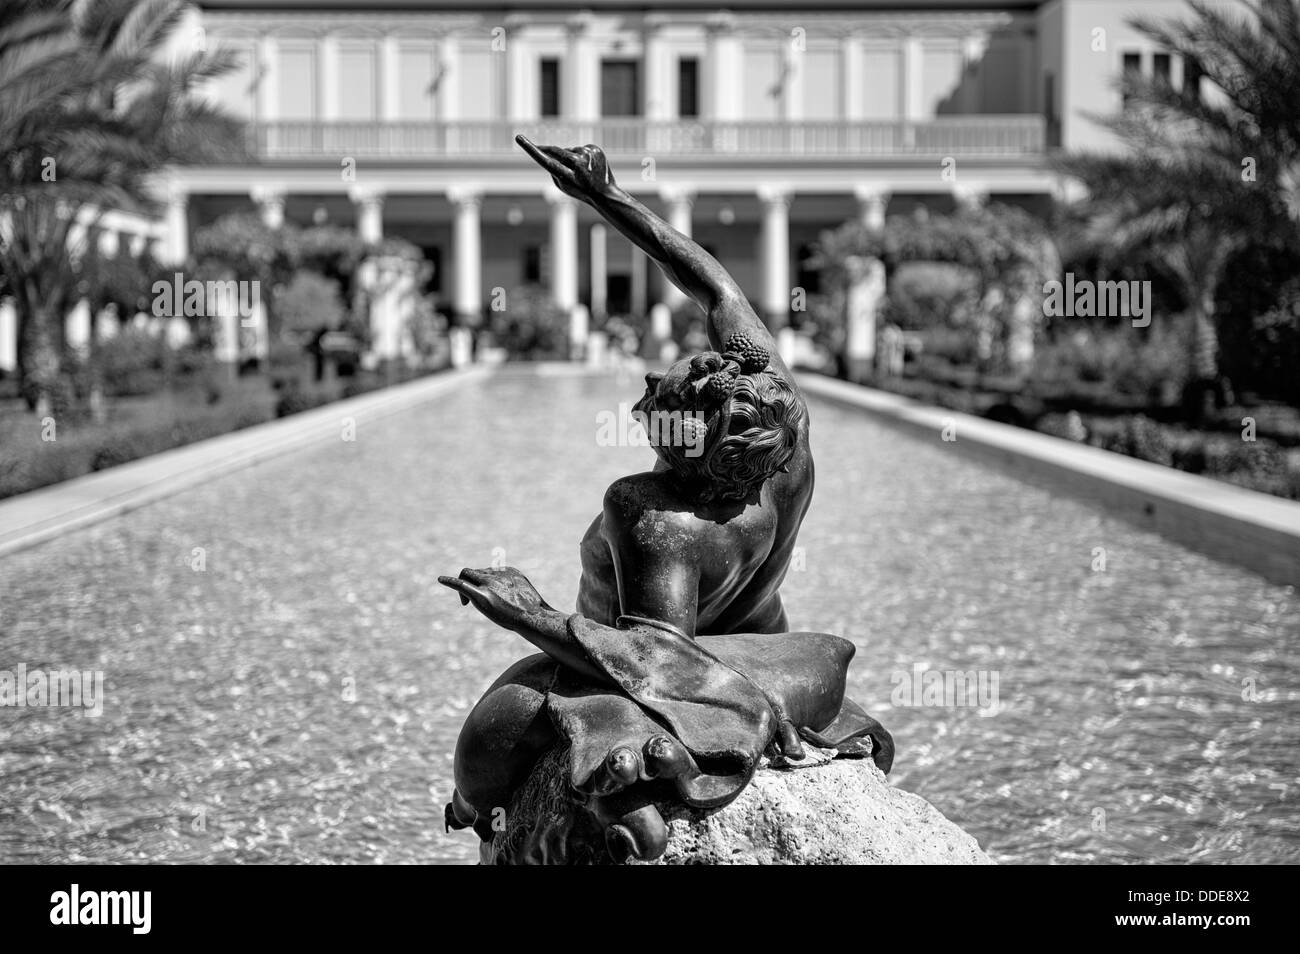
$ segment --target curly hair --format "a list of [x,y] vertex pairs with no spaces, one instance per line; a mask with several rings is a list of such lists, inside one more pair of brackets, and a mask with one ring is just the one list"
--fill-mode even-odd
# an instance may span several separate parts
[[[737,375],[729,400],[730,419],[724,435],[709,433],[704,454],[690,457],[682,445],[659,447],[673,470],[700,502],[744,500],[774,474],[785,470],[795,450],[805,413],[804,406],[783,376],[772,370]],[[726,406],[708,420],[710,432],[724,418]]]

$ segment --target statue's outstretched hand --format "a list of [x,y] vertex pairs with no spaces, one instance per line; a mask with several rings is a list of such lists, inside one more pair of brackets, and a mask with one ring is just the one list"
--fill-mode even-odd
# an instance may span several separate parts
[[550,174],[557,187],[566,194],[588,202],[611,193],[616,186],[615,180],[603,151],[597,146],[591,144],[567,149],[555,146],[539,146],[520,133],[515,138],[516,142],[546,171]]
[[554,611],[522,573],[514,567],[477,569],[464,568],[458,577],[440,576],[439,582],[458,592],[464,605],[471,603],[491,621],[505,628],[517,631],[522,626],[527,626],[543,611]]

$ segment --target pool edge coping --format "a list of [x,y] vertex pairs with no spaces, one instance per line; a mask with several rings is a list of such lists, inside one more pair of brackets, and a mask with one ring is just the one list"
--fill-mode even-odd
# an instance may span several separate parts
[[1106,511],[1212,557],[1243,566],[1279,584],[1295,586],[1300,580],[1300,503],[1029,430],[925,404],[895,394],[807,372],[799,377],[800,388],[810,395],[867,412],[884,421],[939,441],[950,426],[958,452],[975,451],[979,457],[1010,467],[1017,475],[1039,478],[1072,495],[1107,505]]
[[34,547],[67,533],[99,523],[174,495],[205,480],[216,478],[305,448],[328,437],[340,440],[342,419],[373,420],[425,403],[490,375],[491,366],[477,365],[442,372],[192,443],[11,497],[0,501],[0,558]]

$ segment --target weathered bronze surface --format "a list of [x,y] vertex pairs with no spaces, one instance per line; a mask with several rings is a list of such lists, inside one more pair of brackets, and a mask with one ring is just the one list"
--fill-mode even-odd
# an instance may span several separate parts
[[883,727],[843,694],[854,644],[831,634],[791,631],[779,593],[814,486],[807,406],[769,331],[755,315],[738,286],[714,258],[619,187],[600,148],[539,146],[520,135],[517,141],[565,193],[587,203],[646,253],[706,313],[711,350],[646,376],[647,388],[637,406],[658,458],[653,470],[618,479],[606,491],[603,508],[581,540],[582,575],[576,614],[557,611],[513,568],[468,569],[440,580],[496,623],[542,649],[504,672],[477,703],[461,732],[455,756],[456,791],[445,813],[448,828],[474,827],[485,842],[542,757],[566,759],[572,809],[550,813],[551,821],[497,860],[563,862],[591,856],[591,839],[599,836],[613,861],[658,857],[668,834],[659,806],[675,801],[702,810],[725,806],[749,784],[763,756],[802,758],[801,739],[852,756],[870,756],[887,772],[893,760],[893,741]]

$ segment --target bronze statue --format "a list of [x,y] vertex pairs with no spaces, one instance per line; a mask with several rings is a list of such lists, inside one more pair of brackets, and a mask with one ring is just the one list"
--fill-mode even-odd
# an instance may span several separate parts
[[[713,257],[618,187],[600,148],[539,146],[520,135],[515,139],[564,192],[589,204],[646,253],[706,314],[712,351],[682,359],[663,373],[649,373],[637,413],[667,415],[674,425],[650,435],[658,459],[653,470],[615,480],[581,543],[582,574],[576,614],[557,612],[516,569],[468,569],[440,580],[498,625],[511,629],[542,650],[510,667],[484,694],[463,726],[455,756],[456,790],[445,814],[449,829],[473,826],[486,842],[493,837],[492,817],[509,805],[544,755],[562,752],[575,811],[584,812],[614,861],[655,858],[665,850],[667,831],[659,805],[719,808],[734,799],[751,780],[763,756],[802,760],[802,740],[849,755],[869,755],[887,772],[893,760],[893,741],[883,727],[843,694],[853,643],[821,632],[790,632],[779,592],[813,488],[807,405],[769,334],[732,278]],[[531,836],[510,861],[567,861],[575,832],[562,825]]]

